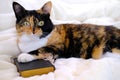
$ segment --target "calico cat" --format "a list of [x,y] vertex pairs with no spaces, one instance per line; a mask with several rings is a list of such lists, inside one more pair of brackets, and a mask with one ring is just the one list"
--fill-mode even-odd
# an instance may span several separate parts
[[73,57],[89,59],[90,58],[98,59],[106,52],[115,52],[120,53],[120,29],[116,29],[118,28],[111,26],[107,26],[88,24],[64,24],[54,25],[51,20],[50,17],[50,15],[52,4],[49,0],[41,9],[37,10],[27,10],[19,4],[15,2],[13,2],[13,7],[17,21],[16,19],[16,28],[18,35],[18,39],[17,41],[22,52],[23,53],[18,56],[18,61],[21,62],[28,62],[37,59],[47,59],[51,61],[52,62],[57,58],[66,58]]

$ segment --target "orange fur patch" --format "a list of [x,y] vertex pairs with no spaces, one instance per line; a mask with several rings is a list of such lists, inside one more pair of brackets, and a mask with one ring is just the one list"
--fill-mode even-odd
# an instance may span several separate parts
[[66,34],[64,28],[63,29],[61,25],[61,28],[55,27],[54,32],[53,30],[50,36],[50,38],[48,38],[48,45],[50,44],[54,44],[52,43],[57,44],[55,43],[59,44],[64,42],[65,40],[65,36]]
[[105,47],[105,43],[101,43],[99,46],[95,46],[93,49],[92,54],[92,58],[97,59],[101,58],[101,57],[103,53],[103,48]]

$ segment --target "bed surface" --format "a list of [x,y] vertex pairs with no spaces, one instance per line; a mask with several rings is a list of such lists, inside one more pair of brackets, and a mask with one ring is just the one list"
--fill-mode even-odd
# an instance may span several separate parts
[[[91,59],[86,60],[84,59],[78,58],[58,59],[54,64],[56,68],[57,69],[53,72],[48,73],[50,74],[32,76],[34,77],[24,78],[20,77],[15,65],[11,62],[11,57],[15,57],[15,56],[19,55],[20,51],[16,42],[16,38],[15,21],[15,17],[12,8],[12,4],[13,0],[9,0],[4,0],[3,3],[0,3],[0,10],[1,8],[0,15],[0,74],[4,74],[0,76],[0,80],[120,80],[120,55],[113,53],[115,54],[109,53],[105,54],[102,58],[97,60]],[[113,25],[119,28],[120,28],[120,0],[51,0],[53,5],[53,6],[51,14],[51,18],[54,24],[69,23],[74,23],[78,24],[83,23],[89,23],[101,25]],[[42,7],[47,1],[48,0],[14,0],[18,2],[23,5],[26,9],[38,9]]]

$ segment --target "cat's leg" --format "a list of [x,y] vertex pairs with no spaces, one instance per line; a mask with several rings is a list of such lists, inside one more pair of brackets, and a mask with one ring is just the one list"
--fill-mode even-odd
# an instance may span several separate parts
[[103,50],[105,46],[105,43],[101,43],[99,46],[97,45],[93,48],[92,55],[93,60],[94,59],[98,59],[102,57],[101,56],[103,55]]
[[38,59],[41,59],[48,60],[52,63],[54,63],[55,59],[55,56],[50,52],[46,52],[44,53],[42,52],[38,54],[39,55],[35,57]]
[[[38,59],[42,59],[49,60],[52,64],[54,61],[52,53],[46,53],[48,52],[44,53],[38,53],[38,55],[32,54],[30,54],[31,52],[27,53],[22,53],[18,56],[18,60],[19,62],[23,62],[23,63],[32,61]],[[36,50],[35,49],[35,51],[36,51]],[[32,50],[32,52],[33,52],[33,51]]]
[[28,62],[32,61],[36,59],[47,59],[51,61],[53,60],[51,60],[52,58],[52,54],[47,52],[40,52],[40,49],[37,49],[39,50],[35,50],[27,53],[21,53],[18,57],[18,61],[21,62]]
[[50,46],[43,47],[39,49],[26,53],[23,53],[18,56],[18,61],[21,62],[27,62],[37,59],[43,59],[48,60],[53,63],[54,61],[58,56],[59,52],[61,52],[60,48],[60,44],[58,49],[58,46],[56,46],[52,45],[52,47],[50,44]]

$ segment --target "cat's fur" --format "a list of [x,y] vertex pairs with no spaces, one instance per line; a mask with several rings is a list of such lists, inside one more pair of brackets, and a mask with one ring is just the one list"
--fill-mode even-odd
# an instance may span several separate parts
[[[51,61],[55,59],[60,57],[65,58],[73,57],[82,58],[89,59],[87,58],[92,58],[97,59],[101,57],[105,52],[115,52],[120,53],[120,30],[112,26],[93,25],[91,24],[69,24],[53,25],[53,24],[50,19],[50,15],[51,7],[52,6],[51,2],[47,2],[40,10],[29,10],[29,11],[25,9],[19,4],[15,2],[14,1],[13,6],[14,11],[17,19],[16,23],[16,27],[18,34],[18,43],[23,50],[23,53],[18,56],[18,60],[21,62],[26,62],[31,61],[35,59],[45,59],[45,58]],[[33,42],[30,41],[33,39]],[[30,44],[29,46],[26,45]],[[26,47],[27,46],[27,48],[23,48]]]

